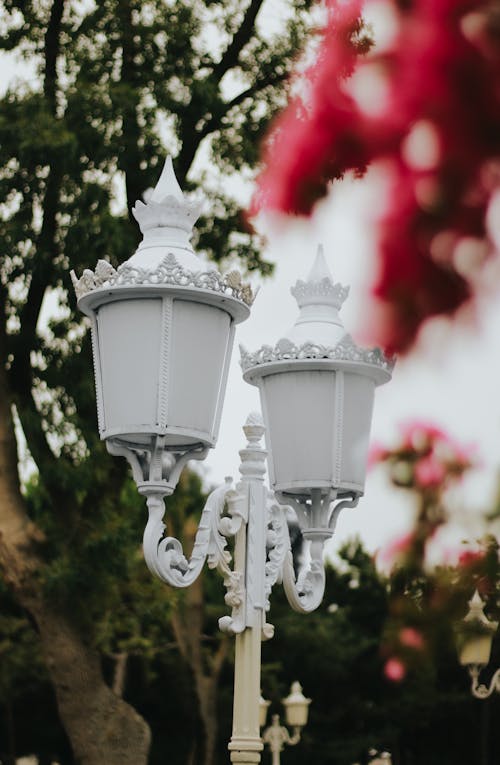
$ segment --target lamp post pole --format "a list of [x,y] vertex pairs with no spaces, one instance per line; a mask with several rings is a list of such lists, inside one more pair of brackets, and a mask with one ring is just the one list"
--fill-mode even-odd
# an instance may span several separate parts
[[268,490],[264,483],[266,452],[260,444],[265,429],[259,416],[254,414],[249,417],[243,429],[248,440],[246,447],[240,451],[241,462],[240,467],[241,480],[239,490],[244,499],[247,522],[238,531],[235,542],[234,565],[244,584],[246,603],[246,627],[235,637],[235,659],[232,737],[228,746],[232,762],[247,765],[258,763],[263,746],[259,731],[261,654],[261,642],[266,630],[264,578],[265,567],[267,498]]

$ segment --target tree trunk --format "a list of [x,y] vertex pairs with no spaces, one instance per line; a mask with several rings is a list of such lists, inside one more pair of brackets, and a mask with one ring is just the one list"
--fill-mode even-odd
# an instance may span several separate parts
[[7,385],[5,368],[0,364],[0,529],[0,567],[22,606],[31,614],[37,626],[46,663],[56,694],[60,717],[71,743],[76,762],[80,765],[146,765],[150,741],[150,731],[145,721],[127,704],[113,693],[103,680],[99,655],[93,648],[85,643],[72,626],[66,614],[58,611],[45,600],[38,575],[42,565],[37,549],[43,536],[27,515],[19,486],[17,466],[17,449],[10,408],[10,397]]
[[124,693],[127,673],[128,653],[126,652],[122,652],[113,656],[115,663],[114,668],[112,689],[116,696],[122,698]]
[[204,598],[202,579],[198,578],[185,592],[185,601],[172,618],[172,623],[178,646],[181,653],[192,671],[199,705],[200,715],[204,731],[204,744],[203,765],[214,765],[218,728],[217,705],[217,688],[221,670],[226,656],[228,644],[228,638],[223,636],[217,649],[209,661],[205,660],[202,649],[203,637]]

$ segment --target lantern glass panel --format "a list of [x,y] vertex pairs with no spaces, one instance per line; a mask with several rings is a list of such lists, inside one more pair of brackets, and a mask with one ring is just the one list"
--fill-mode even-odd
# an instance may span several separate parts
[[301,704],[291,704],[286,707],[286,719],[287,723],[290,727],[294,727],[298,726],[302,727],[307,724],[308,714],[308,705],[306,702]]
[[143,431],[145,425],[154,425],[157,420],[158,398],[159,355],[162,306],[162,299],[135,299],[137,300],[117,301],[102,305],[97,311],[97,324],[103,404],[105,416],[104,428],[107,432],[116,430],[133,433]]
[[481,665],[488,665],[490,658],[493,635],[491,633],[482,635],[478,634],[466,639],[460,652],[459,660],[462,665],[476,664]]
[[275,488],[282,491],[301,493],[305,482],[315,486],[330,485],[333,471],[332,439],[335,417],[335,373],[329,370],[302,370],[267,375],[259,380],[273,466]]
[[372,415],[375,385],[372,379],[356,374],[346,373],[344,391],[342,449],[342,465],[341,474],[343,483],[364,486],[365,481],[367,457],[369,444],[370,426]]
[[231,348],[231,318],[228,313],[216,307],[189,301],[175,300],[169,370],[168,429],[177,428],[200,434],[202,440],[215,440],[227,369]]

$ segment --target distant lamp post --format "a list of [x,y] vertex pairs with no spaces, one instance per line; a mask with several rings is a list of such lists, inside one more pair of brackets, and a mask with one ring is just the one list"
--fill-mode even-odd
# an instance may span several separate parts
[[[285,711],[286,724],[292,728],[291,736],[288,729],[280,724],[280,718],[278,714],[272,714],[272,724],[264,730],[262,734],[263,743],[268,746],[272,756],[272,765],[280,765],[280,755],[286,745],[293,746],[300,742],[302,728],[307,724],[309,707],[311,700],[305,697],[302,692],[302,688],[299,682],[295,681],[291,687],[289,696],[282,700]],[[261,728],[265,725],[268,705],[271,703],[261,698],[260,702],[261,718]]]
[[[325,583],[323,544],[332,536],[340,509],[355,506],[364,491],[367,452],[375,387],[390,380],[393,364],[380,350],[359,348],[345,330],[337,313],[349,290],[333,281],[321,251],[307,280],[298,282],[292,290],[301,312],[292,330],[273,347],[264,344],[255,354],[242,350],[243,378],[259,387],[264,417],[251,413],[243,427],[248,444],[241,450],[240,481],[234,488],[231,479],[211,493],[203,510],[190,558],[178,540],[166,534],[164,498],[172,494],[188,459],[203,459],[216,443],[236,324],[248,317],[254,294],[235,269],[225,275],[196,256],[190,243],[191,229],[200,211],[200,204],[186,199],[179,187],[169,157],[157,185],[147,203],[137,202],[133,211],[144,237],[132,258],[115,268],[101,259],[94,271],[85,270],[80,278],[72,274],[79,307],[91,321],[99,432],[110,453],[128,459],[139,492],[146,497],[149,515],[143,538],[144,557],[151,572],[172,587],[187,587],[196,580],[205,563],[221,572],[227,592],[224,601],[233,611],[219,620],[220,629],[236,636],[233,734],[229,747],[232,762],[247,765],[260,762],[259,704],[261,640],[271,637],[274,629],[266,620],[271,590],[281,580],[290,604],[296,611],[311,612],[322,600]],[[296,578],[287,520],[293,509],[310,550],[309,566]],[[290,719],[308,713],[292,692],[287,701]],[[264,482],[266,456],[270,459],[271,491]],[[227,548],[228,539],[234,539],[234,555]],[[260,443],[267,430],[267,451]]]
[[368,765],[392,765],[392,759],[391,755],[388,751],[384,751],[380,753],[376,749],[371,749],[368,754],[371,758],[368,763]]
[[469,604],[469,610],[458,630],[459,663],[467,667],[472,680],[471,691],[476,698],[483,699],[488,698],[495,691],[500,693],[500,668],[496,670],[488,686],[479,683],[479,676],[482,670],[490,661],[492,643],[494,635],[498,627],[498,622],[491,622],[484,613],[484,603],[476,590]]

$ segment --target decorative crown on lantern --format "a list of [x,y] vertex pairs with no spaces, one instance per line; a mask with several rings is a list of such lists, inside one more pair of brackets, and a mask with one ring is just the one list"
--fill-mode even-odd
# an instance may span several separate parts
[[296,282],[295,286],[290,289],[291,293],[296,299],[300,309],[305,305],[319,304],[326,305],[330,305],[339,310],[342,306],[349,294],[349,288],[333,281],[324,257],[323,246],[319,244],[317,256],[307,281],[299,280]]
[[[86,268],[79,279],[72,270],[71,276],[80,308],[86,313],[88,295],[112,288],[151,286],[160,288],[167,287],[203,290],[232,298],[232,308],[242,315],[247,315],[247,307],[253,303],[254,295],[249,284],[244,284],[240,273],[234,270],[222,276],[213,264],[204,262],[195,254],[190,242],[193,226],[200,214],[203,204],[202,200],[189,200],[183,195],[174,173],[172,158],[168,156],[159,180],[147,202],[137,201],[132,210],[143,234],[143,239],[133,256],[115,269],[108,261],[102,259],[98,261],[95,271]],[[242,313],[234,300],[244,304],[245,308]]]
[[324,359],[365,364],[373,367],[376,377],[378,368],[384,373],[391,373],[394,366],[394,359],[390,359],[378,348],[363,348],[357,345],[345,329],[338,312],[349,293],[349,287],[334,282],[324,256],[322,245],[319,245],[315,261],[306,281],[298,280],[291,290],[292,295],[296,298],[300,311],[294,326],[273,346],[265,345],[252,354],[240,344],[241,364],[246,380],[251,377],[250,370],[263,364],[289,360]]
[[203,199],[190,200],[185,197],[177,181],[173,168],[172,157],[168,156],[158,182],[146,203],[138,200],[132,210],[133,215],[139,224],[142,233],[155,228],[178,228],[190,233],[203,208]]

